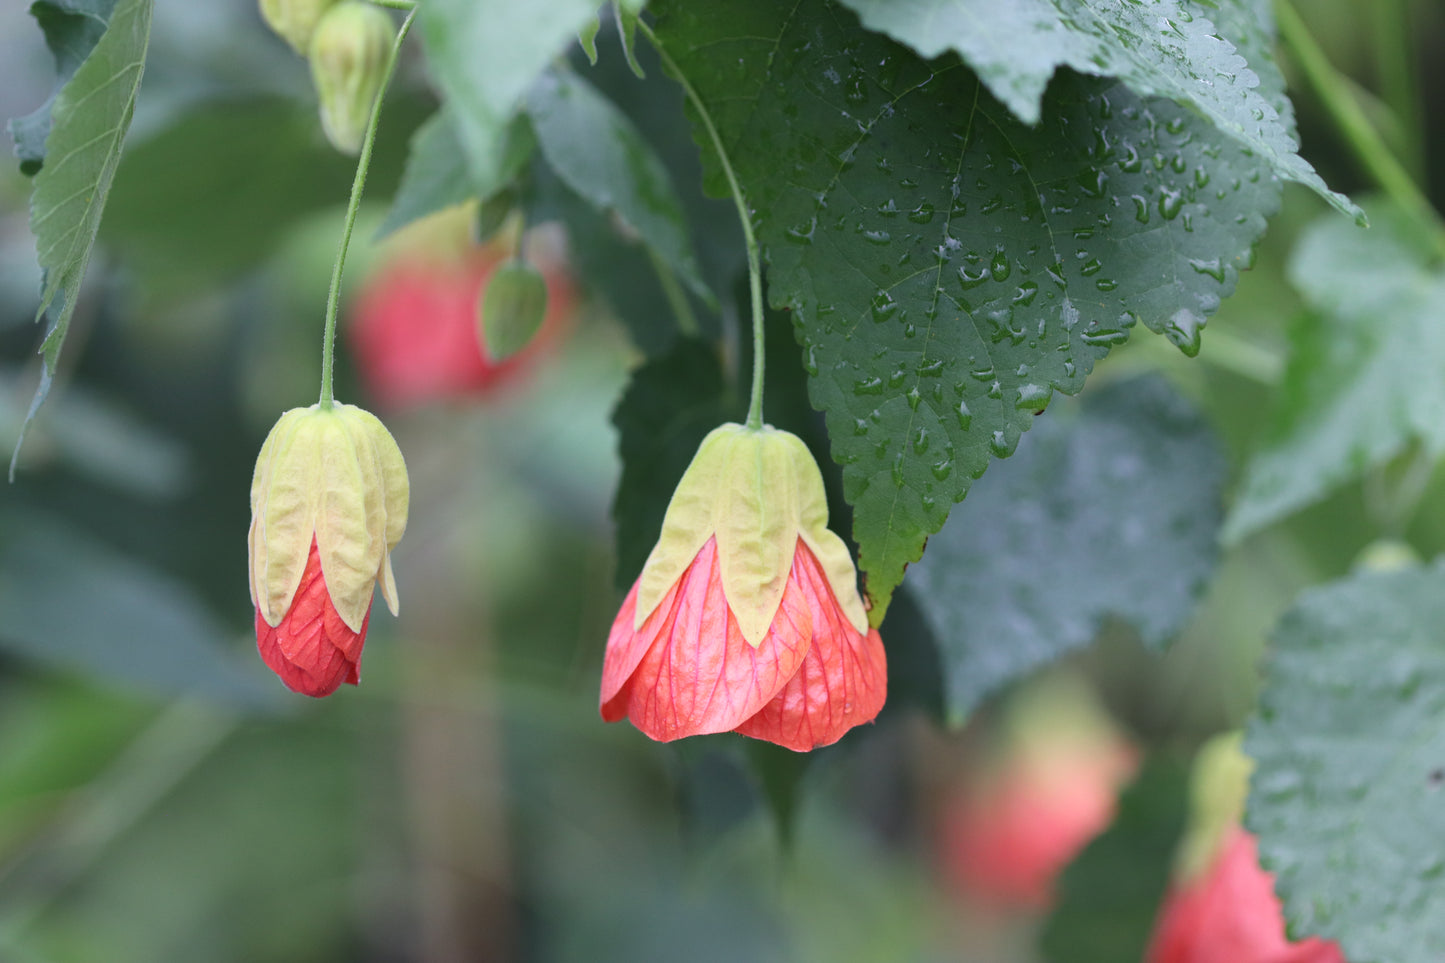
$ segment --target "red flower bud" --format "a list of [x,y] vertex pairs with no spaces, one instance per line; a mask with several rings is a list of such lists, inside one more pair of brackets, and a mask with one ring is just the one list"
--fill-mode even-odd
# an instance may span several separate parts
[[325,582],[317,542],[313,539],[308,560],[291,607],[276,627],[270,626],[258,610],[255,619],[258,649],[265,664],[275,672],[290,689],[307,696],[322,697],[332,693],[343,683],[354,685],[359,683],[359,662],[369,622],[369,611],[364,618],[359,632],[348,627],[335,608]]

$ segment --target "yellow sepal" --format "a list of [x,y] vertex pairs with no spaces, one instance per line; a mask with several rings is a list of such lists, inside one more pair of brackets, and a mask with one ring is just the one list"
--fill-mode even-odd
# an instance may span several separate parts
[[857,591],[855,570],[845,544],[827,528],[827,509],[821,474],[807,447],[795,435],[767,426],[754,430],[738,424],[724,424],[706,436],[676,489],[664,519],[661,534],[639,577],[634,627],[639,629],[709,539],[715,536],[724,595],[743,635],[752,646],[760,645],[780,606],[801,537],[819,561],[849,621],[866,633],[866,614]]

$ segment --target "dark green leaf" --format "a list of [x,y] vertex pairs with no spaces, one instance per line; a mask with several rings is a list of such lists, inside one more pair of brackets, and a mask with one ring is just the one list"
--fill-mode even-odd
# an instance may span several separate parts
[[712,113],[754,213],[768,260],[771,299],[792,308],[805,348],[813,402],[826,412],[834,457],[842,463],[874,619],[880,621],[903,571],[993,459],[1008,455],[1054,390],[1075,393],[1096,361],[1140,322],[1194,352],[1206,318],[1232,289],[1279,198],[1279,181],[1205,121],[1166,101],[1142,101],[1123,86],[1065,74],[1049,90],[1039,128],[1023,126],[962,65],[924,63],[910,51],[860,28],[851,14],[823,0],[805,0],[794,9],[756,0],[720,7],[674,2],[655,4],[661,40]]
[[1276,409],[1266,429],[1264,445],[1252,458],[1224,534],[1232,542],[1328,495],[1338,487],[1389,461],[1417,441],[1435,458],[1445,451],[1445,422],[1437,414],[1445,408],[1445,331],[1438,322],[1445,299],[1445,272],[1435,265],[1429,241],[1418,237],[1411,221],[1393,208],[1371,206],[1372,230],[1365,232],[1331,218],[1317,223],[1298,243],[1288,273],[1312,311],[1293,326],[1291,351]]
[[1152,378],[1109,385],[1077,407],[1054,412],[1039,420],[1015,457],[994,467],[931,540],[928,553],[911,571],[910,584],[942,652],[949,716],[961,722],[985,695],[1066,653],[1089,644],[1105,621],[1115,617],[1133,625],[1146,645],[1160,647],[1182,628],[1215,564],[1225,466],[1217,441],[1200,414],[1162,379]]
[[625,115],[586,81],[566,69],[545,74],[527,95],[527,110],[535,128],[541,152],[561,180],[600,211],[614,212],[627,223],[683,283],[705,300],[712,297],[700,275],[683,212],[666,167]]
[[1424,569],[1362,574],[1306,592],[1275,629],[1259,711],[1248,728],[1244,750],[1257,762],[1245,823],[1259,838],[1262,864],[1274,874],[1293,938],[1314,935],[1337,940],[1350,963],[1431,963],[1445,956],[1445,805],[1445,649],[1440,632],[1445,623],[1445,564]]
[[723,422],[741,420],[742,408],[726,389],[721,366],[715,347],[693,340],[680,340],[668,353],[637,369],[612,418],[619,435],[619,448],[623,469],[612,511],[618,538],[616,581],[625,592],[638,575],[659,534],[664,514],[675,487],[706,434]]
[[12,119],[8,124],[22,173],[33,176],[43,165],[55,98],[98,43],[114,10],[116,0],[38,0],[31,4],[30,11],[38,22],[56,62],[57,80],[54,90],[43,105],[30,114]]
[[482,162],[469,162],[455,118],[443,107],[413,134],[404,175],[391,209],[378,234],[383,236],[429,214],[473,198],[488,199],[507,187],[525,168],[536,144],[525,118],[517,117],[501,127]]
[[[954,50],[975,70],[992,93],[1026,124],[1039,123],[1045,88],[1059,66],[1095,76],[1120,78],[1138,96],[1168,98],[1208,119],[1224,137],[1258,156],[1277,176],[1309,186],[1341,211],[1359,217],[1363,214],[1347,197],[1330,191],[1314,169],[1300,157],[1288,116],[1283,116],[1252,66],[1269,60],[1268,48],[1254,50],[1257,59],[1248,63],[1233,43],[1219,36],[1219,26],[1199,13],[1199,6],[1179,0],[1144,0],[1130,4],[1109,0],[945,0],[841,0],[860,15],[866,26],[893,36],[929,59]],[[1248,0],[1222,0],[1222,6],[1239,16]]]
[[273,703],[280,691],[257,669],[246,667],[229,651],[230,639],[207,609],[182,585],[58,523],[12,517],[6,520],[4,546],[0,554],[0,645],[32,659],[170,696],[191,695],[233,705],[258,706]]
[[1185,826],[1189,781],[1187,767],[1169,758],[1152,758],[1120,799],[1118,812],[1110,828],[1090,843],[1061,876],[1057,903],[1041,934],[1041,947],[1050,963],[1114,963],[1143,960],[1154,922],[1171,875],[1176,846]]
[[47,316],[51,321],[41,351],[44,362],[40,383],[28,412],[16,450],[50,388],[121,153],[142,78],[154,0],[118,0],[103,36],[56,96],[51,113],[52,126],[46,141],[47,163],[35,177],[31,201],[30,227],[36,238],[38,259],[45,279],[39,316]]

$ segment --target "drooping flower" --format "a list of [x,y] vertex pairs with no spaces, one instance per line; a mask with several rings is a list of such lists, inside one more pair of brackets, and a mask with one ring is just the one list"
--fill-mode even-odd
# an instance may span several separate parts
[[249,533],[249,567],[258,649],[264,662],[293,690],[309,696],[327,696],[343,683],[356,684],[373,594],[377,581],[393,615],[399,610],[390,554],[404,532],[407,522],[409,485],[404,461],[394,440],[376,417],[352,405],[292,409],[281,416],[263,444],[253,479],[251,494],[252,520]]
[[727,423],[707,435],[671,499],[659,539],[615,619],[606,647],[599,711],[606,722],[626,718],[652,739],[667,741],[699,734],[732,731],[801,751],[834,743],[851,727],[874,720],[886,697],[886,660],[878,631],[869,627],[847,546],[827,526],[827,509],[821,475],[810,453],[797,436],[766,426],[758,430]]
[[1191,824],[1185,838],[1179,870],[1158,917],[1146,957],[1147,963],[1347,963],[1337,944],[1314,936],[1294,943],[1288,940],[1282,906],[1274,890],[1273,876],[1259,865],[1256,839],[1239,824],[1252,763],[1240,750],[1238,734],[1218,737],[1201,750],[1193,774]]

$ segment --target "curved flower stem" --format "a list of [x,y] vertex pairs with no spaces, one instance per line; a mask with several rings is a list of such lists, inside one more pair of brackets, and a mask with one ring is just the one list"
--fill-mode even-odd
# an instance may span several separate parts
[[1309,31],[1305,23],[1288,0],[1276,0],[1275,6],[1281,37],[1294,55],[1301,69],[1360,163],[1381,188],[1428,232],[1438,257],[1445,259],[1445,228],[1438,213],[1368,119],[1357,100]]
[[679,82],[687,98],[693,105],[711,140],[737,208],[745,240],[749,273],[752,319],[753,349],[753,370],[750,403],[746,424],[755,430],[763,425],[762,405],[765,364],[764,321],[759,247],[752,226],[750,212],[728,155],[710,113],[693,87],[662,45],[648,24],[639,19],[638,28],[652,44],[667,71]]
[[394,42],[373,107],[358,162],[345,217],[342,236],[334,264],[326,310],[323,339],[322,368],[322,380],[319,404],[323,410],[332,408],[335,329],[341,282],[346,257],[365,185],[383,102],[395,70],[401,48],[416,16],[415,3],[402,8],[394,1],[379,4],[408,10]]

